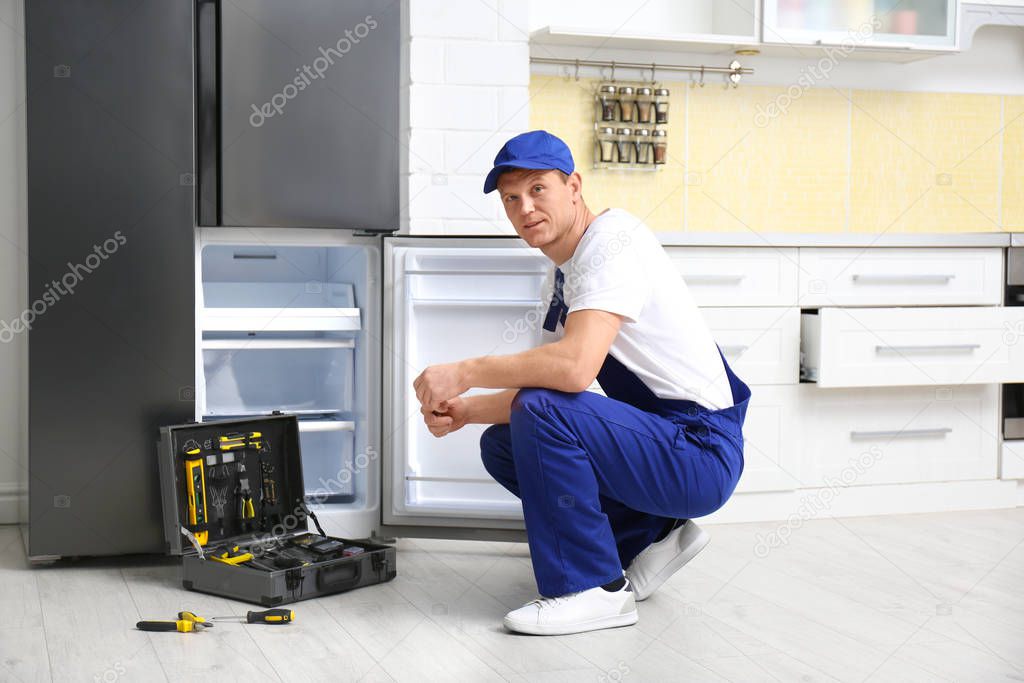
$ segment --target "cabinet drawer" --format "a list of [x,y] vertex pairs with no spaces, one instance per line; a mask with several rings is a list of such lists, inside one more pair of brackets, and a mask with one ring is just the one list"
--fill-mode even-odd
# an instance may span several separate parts
[[1003,479],[1024,479],[1024,440],[1009,440],[1003,442],[1002,449],[1001,467],[1000,476]]
[[1024,307],[936,307],[932,308],[821,308],[817,314],[803,314],[801,325],[802,376],[825,387],[961,384],[977,384],[1024,381]]
[[796,384],[799,380],[800,313],[798,308],[737,308],[713,307],[700,310],[724,355],[738,376],[749,384]]
[[753,386],[743,429],[744,443],[744,470],[736,489],[737,492],[791,490],[799,487],[798,475],[799,467],[799,441],[800,433],[797,414],[797,393],[800,388],[796,385],[784,386]]
[[949,387],[822,390],[811,385],[801,385],[801,415],[805,431],[801,448],[801,479],[806,486],[835,486],[995,478],[998,452],[998,385],[973,385]]
[[666,251],[686,282],[689,290],[698,306],[791,306],[797,304],[797,276],[798,262],[796,249],[754,248],[716,248],[666,247]]
[[951,249],[947,248],[851,248],[801,248],[799,254],[800,306],[964,305],[999,305],[1002,293],[1002,250],[998,248]]

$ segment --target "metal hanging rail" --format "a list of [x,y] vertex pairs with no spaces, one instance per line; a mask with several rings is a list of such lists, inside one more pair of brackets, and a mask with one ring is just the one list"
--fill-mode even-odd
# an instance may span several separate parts
[[682,65],[629,62],[620,62],[613,60],[597,60],[544,57],[538,57],[530,56],[530,63],[536,63],[571,66],[576,68],[576,76],[578,80],[580,67],[612,68],[611,80],[615,80],[615,68],[646,70],[651,70],[651,81],[656,80],[654,76],[656,70],[667,71],[695,72],[703,75],[709,73],[717,73],[726,74],[733,85],[737,84],[743,75],[749,75],[754,73],[754,69],[747,67],[742,67],[737,60],[733,60],[727,67]]

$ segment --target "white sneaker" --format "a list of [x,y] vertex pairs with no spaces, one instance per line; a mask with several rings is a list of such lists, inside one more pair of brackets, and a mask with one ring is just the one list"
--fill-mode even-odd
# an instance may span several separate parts
[[606,591],[601,586],[559,597],[535,599],[517,610],[509,612],[504,618],[504,626],[511,631],[539,635],[561,635],[631,625],[638,621],[638,615],[632,590],[628,582],[618,591]]
[[691,520],[686,520],[684,524],[673,530],[663,539],[649,546],[633,559],[626,571],[626,575],[633,588],[635,601],[643,601],[656,591],[668,578],[699,553],[709,542],[710,536]]

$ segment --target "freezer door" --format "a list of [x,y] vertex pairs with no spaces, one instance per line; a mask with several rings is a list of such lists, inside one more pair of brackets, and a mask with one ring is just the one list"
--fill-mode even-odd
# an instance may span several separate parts
[[[523,529],[521,502],[492,479],[480,460],[479,439],[486,425],[470,425],[441,439],[431,435],[424,424],[412,382],[426,366],[479,356],[515,353],[539,345],[545,305],[540,298],[544,279],[554,266],[544,255],[515,238],[424,238],[398,237],[385,239],[384,426],[382,449],[384,482],[382,514],[385,531],[391,526],[399,535],[466,536],[466,531]],[[473,389],[467,395],[489,391]]]
[[402,3],[391,0],[292,0],[286,3],[263,0],[202,1],[198,27],[199,75],[199,143],[202,225],[353,228],[362,230],[393,231],[399,226],[399,83]]

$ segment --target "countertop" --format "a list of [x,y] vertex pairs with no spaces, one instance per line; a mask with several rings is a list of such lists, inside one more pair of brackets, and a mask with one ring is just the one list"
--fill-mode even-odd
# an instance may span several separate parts
[[992,232],[974,233],[757,233],[745,232],[656,232],[660,242],[665,246],[821,247],[1006,247],[1011,245],[1011,236],[1014,246],[1024,246],[1024,233]]

